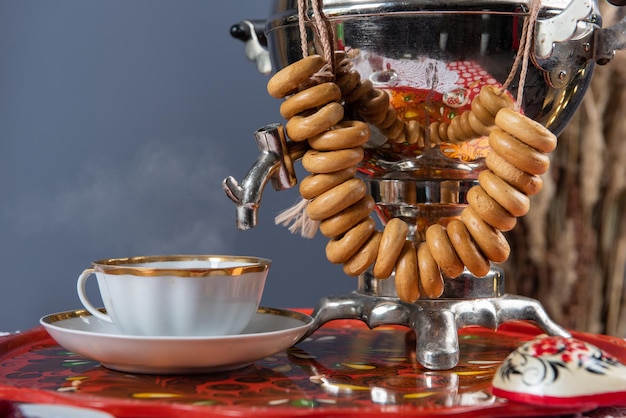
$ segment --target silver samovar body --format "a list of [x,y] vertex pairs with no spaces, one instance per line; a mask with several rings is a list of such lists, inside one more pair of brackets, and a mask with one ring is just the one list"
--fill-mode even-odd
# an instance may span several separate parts
[[[521,93],[521,112],[558,134],[566,125],[583,98],[596,63],[609,63],[615,50],[624,48],[626,22],[603,30],[597,4],[587,0],[541,0],[539,6],[528,1],[496,0],[406,0],[400,1],[324,0],[323,12],[332,29],[335,49],[344,50],[363,79],[368,77],[376,87],[387,91],[398,114],[406,120],[417,120],[426,132],[426,141],[436,142],[427,129],[434,123],[449,121],[469,107],[483,85],[505,86],[514,100]],[[445,289],[441,299],[421,299],[412,304],[401,302],[396,295],[393,278],[378,281],[369,270],[360,275],[357,290],[349,295],[323,297],[313,313],[315,321],[310,333],[332,319],[360,319],[372,327],[384,324],[407,325],[417,333],[416,359],[425,367],[438,370],[453,368],[459,360],[458,329],[472,324],[496,329],[503,322],[518,319],[532,320],[548,334],[568,336],[568,332],[552,321],[536,300],[504,293],[504,272],[494,264],[491,270],[485,277],[475,277],[467,270],[458,278],[444,278]],[[390,143],[381,131],[372,126],[372,137],[364,147],[366,156],[360,166],[360,173],[376,202],[379,219],[383,224],[392,218],[401,218],[409,225],[411,238],[417,242],[424,240],[424,231],[429,225],[457,217],[467,204],[466,195],[485,166],[485,138],[472,140],[461,145],[443,142],[419,149],[412,145]],[[304,151],[287,147],[282,126],[275,124],[260,129],[256,135],[262,154],[241,184],[231,177],[224,181],[225,190],[238,207],[238,225],[242,230],[254,226],[261,191],[270,177],[276,189],[294,186],[293,163]],[[297,0],[272,0],[268,19],[260,22],[243,21],[231,28],[231,33],[246,42],[246,50],[262,72],[276,71],[302,58],[301,27]],[[319,45],[313,19],[309,15],[305,25],[307,42],[313,53]],[[522,79],[520,64],[515,62],[526,39],[530,44],[530,61]],[[539,7],[532,38],[524,38],[524,23],[528,20],[531,7]]]

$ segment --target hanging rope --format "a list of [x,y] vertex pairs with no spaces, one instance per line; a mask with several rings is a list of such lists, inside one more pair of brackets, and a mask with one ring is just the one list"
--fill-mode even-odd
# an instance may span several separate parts
[[500,94],[504,93],[513,80],[517,71],[521,67],[517,92],[517,97],[515,105],[515,110],[520,111],[523,97],[523,94],[530,56],[533,35],[539,12],[541,8],[541,0],[532,0],[530,4],[529,15],[527,19],[525,19],[517,55],[507,78],[500,89]]
[[306,0],[298,0],[297,6],[298,8],[298,19],[300,35],[301,45],[301,49],[302,57],[308,56],[308,49],[306,29],[305,25],[306,21]]
[[330,72],[334,74],[334,61],[333,57],[334,53],[332,31],[330,23],[324,14],[322,6],[323,2],[322,0],[311,0],[311,6],[312,6],[316,29],[319,36],[322,48],[323,56],[326,62],[330,67]]
[[[311,0],[311,6],[316,34],[315,39],[319,40],[321,49],[322,55],[326,63],[321,69],[310,78],[311,82],[318,84],[326,81],[330,81],[334,80],[334,54],[332,30],[329,22],[323,12],[323,0]],[[288,230],[292,233],[298,233],[305,238],[313,238],[317,232],[320,222],[310,219],[306,213],[306,209],[311,200],[300,198],[294,205],[288,208],[275,217],[275,224],[285,226],[289,225]],[[310,21],[307,16],[307,0],[297,0],[298,11],[299,29],[301,41],[301,52],[303,58],[308,56],[308,39],[306,29],[306,23]]]

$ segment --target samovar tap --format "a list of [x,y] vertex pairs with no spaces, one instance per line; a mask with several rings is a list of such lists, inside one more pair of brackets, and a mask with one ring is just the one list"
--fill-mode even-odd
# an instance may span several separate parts
[[246,230],[256,226],[258,209],[266,183],[271,180],[275,190],[279,191],[293,187],[297,182],[293,161],[301,158],[305,151],[306,142],[300,143],[286,142],[282,124],[276,123],[267,125],[255,131],[254,135],[258,146],[261,151],[255,163],[240,183],[232,175],[223,180],[223,187],[227,195],[237,206],[236,216],[237,228],[241,230]]

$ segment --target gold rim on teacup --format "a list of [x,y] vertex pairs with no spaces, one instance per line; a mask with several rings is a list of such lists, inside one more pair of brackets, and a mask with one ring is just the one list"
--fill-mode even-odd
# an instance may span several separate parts
[[[247,273],[265,271],[271,263],[270,259],[258,257],[246,256],[212,255],[157,255],[155,256],[139,256],[120,258],[103,259],[92,262],[94,271],[112,275],[121,275],[128,274],[147,277],[167,275],[185,277],[232,276],[237,276]],[[202,261],[214,263],[220,263],[229,262],[243,264],[230,266],[181,267],[171,268],[145,266],[144,264],[164,262],[183,262],[186,261]]]

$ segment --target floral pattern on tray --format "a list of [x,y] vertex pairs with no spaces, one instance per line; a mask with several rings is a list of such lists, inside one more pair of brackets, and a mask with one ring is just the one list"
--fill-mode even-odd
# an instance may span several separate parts
[[[119,417],[145,415],[156,417],[175,416],[183,411],[188,416],[247,416],[251,412],[276,416],[301,416],[331,413],[359,417],[376,416],[383,412],[393,415],[427,416],[454,414],[473,416],[507,416],[512,413],[524,416],[542,416],[580,411],[579,407],[539,408],[509,402],[492,394],[490,388],[493,376],[505,357],[523,342],[530,340],[539,332],[535,327],[517,323],[504,326],[497,332],[475,327],[460,330],[461,359],[458,366],[449,371],[432,371],[424,369],[416,360],[414,333],[404,327],[386,326],[370,330],[359,321],[334,321],[319,330],[309,339],[289,349],[239,370],[212,374],[163,376],[121,373],[109,370],[90,360],[71,353],[59,346],[40,328],[0,340],[0,397],[17,401],[67,403],[100,408]],[[626,359],[626,345],[616,345],[612,340],[604,344]]]

